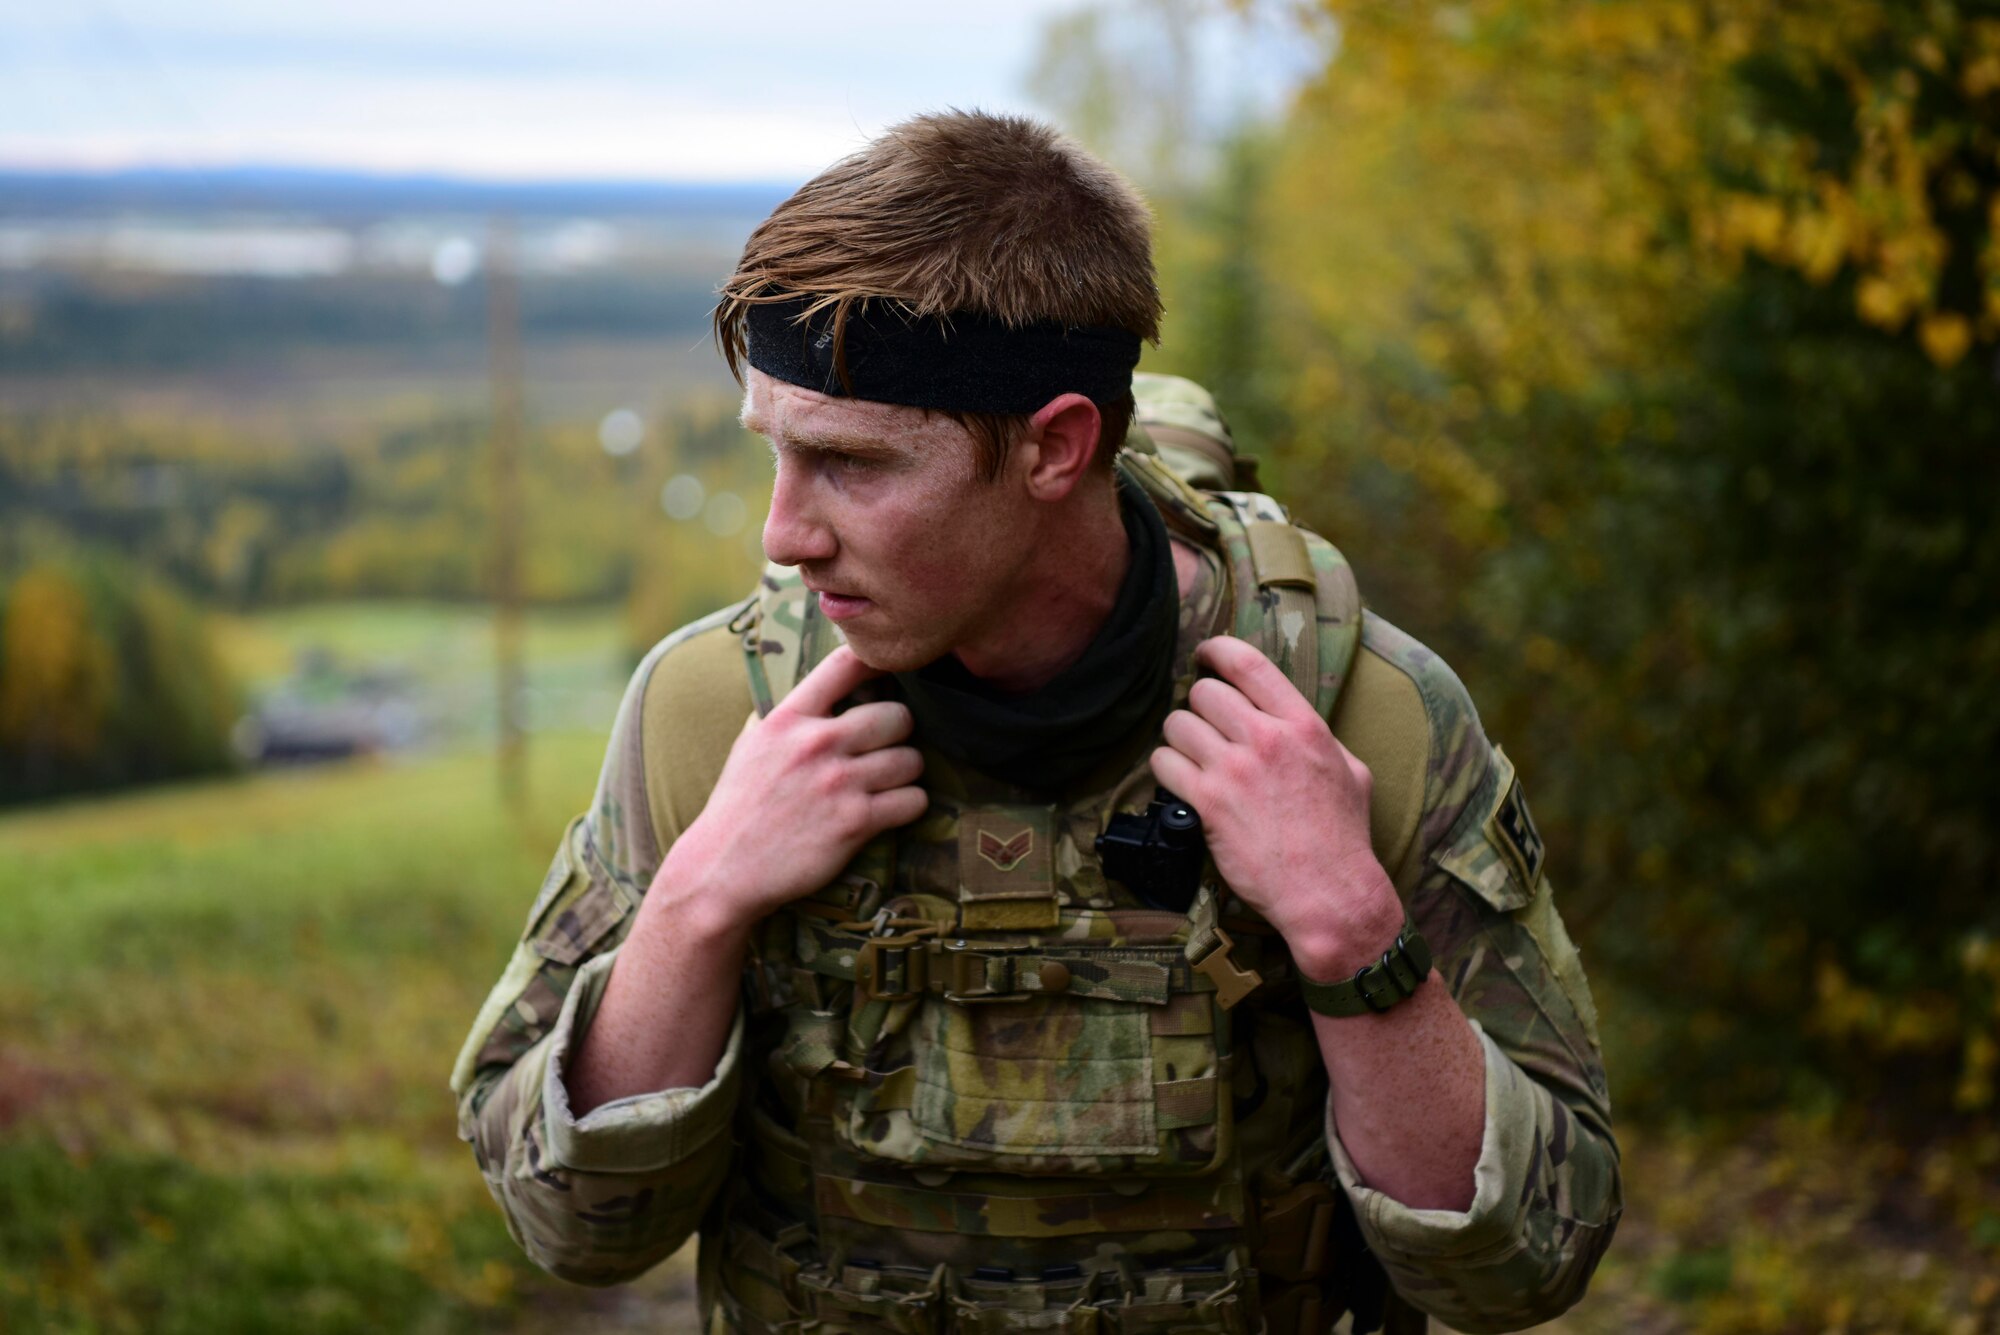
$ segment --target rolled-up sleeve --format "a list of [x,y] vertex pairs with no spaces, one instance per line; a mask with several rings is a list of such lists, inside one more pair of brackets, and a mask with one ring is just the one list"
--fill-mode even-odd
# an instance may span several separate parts
[[[1329,1126],[1335,1172],[1353,1203],[1365,1239],[1403,1295],[1420,1308],[1466,1332],[1516,1330],[1550,1319],[1580,1298],[1615,1225],[1619,1202],[1615,1147],[1607,1137],[1578,1145],[1579,1122],[1482,1031],[1486,1085],[1486,1117],[1472,1203],[1464,1212],[1413,1209],[1365,1184]],[[1574,1218],[1580,1196],[1588,1219]]]
[[550,1158],[557,1166],[589,1173],[643,1173],[666,1170],[689,1161],[727,1131],[735,1105],[743,1017],[739,1011],[714,1075],[703,1086],[668,1089],[606,1102],[579,1119],[572,1112],[565,1080],[574,1038],[581,1037],[600,997],[616,956],[615,951],[594,960],[580,974],[548,1039],[542,1070],[542,1100]]
[[737,1097],[743,1024],[739,1014],[713,1077],[699,1087],[662,1090],[609,1102],[578,1118],[572,1111],[565,1079],[567,1058],[585,1032],[616,958],[615,949],[586,963],[568,989],[553,1027],[482,1091],[462,1104],[462,1127],[516,1239],[531,1258],[552,1273],[578,1283],[609,1284],[633,1278],[673,1252],[692,1234],[729,1170],[728,1129]]

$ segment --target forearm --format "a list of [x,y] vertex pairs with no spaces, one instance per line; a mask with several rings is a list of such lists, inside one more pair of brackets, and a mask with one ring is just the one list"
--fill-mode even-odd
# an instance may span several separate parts
[[1412,1208],[1465,1211],[1472,1203],[1485,1118],[1485,1059],[1478,1037],[1434,971],[1409,999],[1385,1013],[1340,1018],[1314,1015],[1315,1030],[1329,1075],[1334,1126],[1355,1168],[1369,1185]]
[[[1472,1201],[1485,1117],[1484,1053],[1476,1033],[1434,970],[1409,998],[1383,1013],[1341,1017],[1314,1014],[1315,1032],[1329,1077],[1334,1125],[1353,1164],[1370,1186],[1413,1208],[1464,1211]],[[1402,907],[1381,868],[1370,858],[1353,869],[1345,893],[1321,899],[1328,911],[1296,920],[1289,938],[1297,965],[1308,977],[1329,982],[1348,977],[1377,959],[1402,926]]]
[[573,1111],[579,1118],[608,1102],[661,1090],[701,1086],[711,1079],[729,1037],[751,928],[699,866],[698,849],[677,847],[662,866],[617,957],[595,1016],[581,1039],[567,1076]]
[[1364,1238],[1402,1295],[1456,1331],[1477,1332],[1518,1330],[1552,1320],[1579,1299],[1615,1229],[1620,1207],[1617,1149],[1604,1126],[1588,1108],[1564,1102],[1507,1054],[1488,1033],[1484,1039],[1487,1107],[1474,1199],[1465,1211],[1414,1210],[1368,1184],[1346,1151],[1342,1136],[1329,1135],[1337,1178],[1351,1199]]

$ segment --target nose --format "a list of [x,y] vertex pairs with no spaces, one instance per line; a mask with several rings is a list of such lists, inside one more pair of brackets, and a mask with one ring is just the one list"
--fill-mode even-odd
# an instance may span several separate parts
[[837,539],[816,506],[810,470],[780,455],[776,469],[771,501],[761,542],[766,559],[774,563],[789,566],[832,559],[838,549]]

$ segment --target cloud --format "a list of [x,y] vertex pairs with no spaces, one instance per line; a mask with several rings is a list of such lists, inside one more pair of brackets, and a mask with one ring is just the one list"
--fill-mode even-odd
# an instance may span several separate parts
[[353,0],[336,7],[290,7],[236,0],[126,2],[122,7],[32,6],[0,18],[0,162],[38,166],[217,165],[252,162],[501,176],[764,180],[804,176],[903,115],[952,104],[1027,110],[1018,91],[1043,15],[1066,6],[1059,0],[980,8],[888,3],[633,6],[608,0],[576,0],[557,12],[538,0],[438,4]]

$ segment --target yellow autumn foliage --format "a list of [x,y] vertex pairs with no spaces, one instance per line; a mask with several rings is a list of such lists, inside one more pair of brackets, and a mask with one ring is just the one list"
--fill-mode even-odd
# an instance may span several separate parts
[[[1408,339],[1434,365],[1503,365],[1529,385],[1567,389],[1655,351],[1663,324],[1713,292],[1748,256],[1795,270],[1817,284],[1852,278],[1856,312],[1871,325],[1912,336],[1939,366],[2000,338],[2000,247],[1989,224],[1978,254],[1955,255],[1945,213],[2000,209],[2000,176],[1966,170],[2000,151],[2000,20],[1970,17],[1953,4],[1906,6],[1861,0],[1801,7],[1771,0],[1718,7],[1677,0],[1322,0],[1317,7],[1341,26],[1341,51],[1293,109],[1274,179],[1269,270],[1294,286],[1310,319],[1324,330],[1367,330],[1373,340],[1443,318],[1453,337]],[[1803,130],[1757,114],[1745,91],[1760,79],[1806,88],[1852,136],[1843,151]],[[1933,113],[1939,89],[1983,104],[1984,121]],[[1970,302],[1945,281],[1955,261],[1976,274],[1981,297]]]
[[91,610],[82,589],[60,568],[40,567],[23,574],[9,589],[0,626],[0,747],[57,762],[86,760],[96,751],[114,695],[117,674],[111,650],[92,624]]

